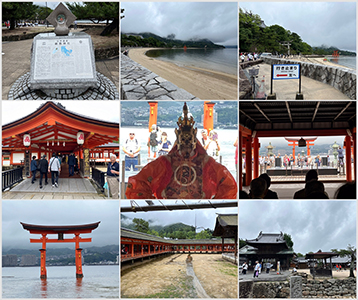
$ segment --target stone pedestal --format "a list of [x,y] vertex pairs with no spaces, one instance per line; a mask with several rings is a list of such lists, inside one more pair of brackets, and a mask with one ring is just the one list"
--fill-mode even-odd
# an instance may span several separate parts
[[292,276],[290,279],[290,298],[302,298],[302,277],[300,276]]

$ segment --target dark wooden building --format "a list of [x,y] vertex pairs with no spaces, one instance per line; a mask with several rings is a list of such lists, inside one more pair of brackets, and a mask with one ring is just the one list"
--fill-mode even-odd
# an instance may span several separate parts
[[288,245],[283,237],[283,233],[264,233],[261,231],[256,239],[246,240],[246,244],[251,247],[244,247],[239,250],[239,255],[245,257],[247,262],[248,262],[249,266],[254,266],[256,261],[261,262],[264,266],[264,263],[269,263],[273,264],[273,268],[277,269],[277,262],[280,262],[280,266],[281,270],[285,270],[289,269],[290,261],[293,257],[293,250],[289,249]]

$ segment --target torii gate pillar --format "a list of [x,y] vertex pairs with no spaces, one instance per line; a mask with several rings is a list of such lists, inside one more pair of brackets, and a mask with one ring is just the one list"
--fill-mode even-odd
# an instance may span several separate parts
[[215,103],[213,102],[206,101],[205,103],[204,101],[204,113],[203,126],[209,133],[214,127],[214,107]]

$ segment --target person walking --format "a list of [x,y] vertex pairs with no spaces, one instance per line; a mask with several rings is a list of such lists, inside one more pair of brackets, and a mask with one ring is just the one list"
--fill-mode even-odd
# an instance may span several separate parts
[[43,188],[42,183],[43,176],[45,179],[45,185],[49,184],[48,183],[48,179],[47,175],[48,171],[48,162],[46,158],[46,155],[43,155],[41,161],[40,159],[39,163],[40,179],[39,186],[41,190]]
[[256,261],[256,264],[254,268],[254,273],[253,278],[258,277],[259,273],[259,270],[260,266],[259,261]]
[[34,182],[36,179],[36,175],[38,168],[38,163],[36,159],[36,156],[32,156],[31,167],[31,171],[33,176],[32,179],[32,184],[34,184]]
[[73,153],[71,153],[68,158],[69,172],[69,177],[74,176],[74,170],[76,162],[76,160]]
[[245,275],[246,275],[248,267],[247,263],[245,261],[244,264],[242,266],[242,274]]
[[119,164],[116,160],[116,155],[112,153],[110,156],[110,160],[111,160],[107,167],[107,180],[108,184],[112,197],[118,199],[119,197]]
[[61,166],[58,157],[56,153],[53,153],[49,163],[48,171],[51,172],[52,187],[54,187],[58,188],[58,183],[59,173],[61,170]]

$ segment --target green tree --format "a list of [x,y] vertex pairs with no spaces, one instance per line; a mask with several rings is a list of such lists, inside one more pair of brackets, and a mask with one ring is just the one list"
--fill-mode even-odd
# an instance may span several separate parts
[[51,8],[47,7],[40,6],[40,8],[39,6],[36,12],[37,16],[37,19],[42,20],[46,20],[46,18],[50,15],[53,10]]
[[131,221],[133,222],[135,226],[135,230],[140,232],[147,233],[149,230],[149,223],[146,221],[142,219],[138,218],[135,218]]
[[[75,2],[71,4],[71,3],[66,2],[67,6],[75,16],[79,19],[89,19],[94,23],[98,23],[102,21],[107,21],[107,25],[102,32],[101,36],[109,35],[115,28],[119,33],[119,2],[85,2],[79,3]],[[109,23],[110,20],[113,23]]]
[[284,238],[286,242],[286,243],[291,251],[292,249],[293,251],[293,244],[295,243],[293,243],[291,235],[284,233],[283,239]]
[[243,239],[239,239],[239,249],[240,249],[246,245],[247,245],[246,241]]
[[297,257],[303,257],[305,256],[301,253],[297,253]]
[[204,230],[203,230],[200,232],[196,234],[195,239],[211,239],[212,237],[212,233],[206,229]]
[[38,6],[33,4],[33,2],[2,2],[2,20],[5,21],[10,20],[10,30],[11,30],[15,29],[17,21],[23,20],[34,19],[36,18],[36,11],[37,13],[39,7]]
[[355,277],[354,274],[354,268],[356,261],[356,251],[357,249],[349,244],[348,243],[347,249],[339,249],[341,250],[335,249],[331,249],[332,252],[339,254],[340,257],[348,256],[351,258],[350,267],[350,273],[349,277]]

